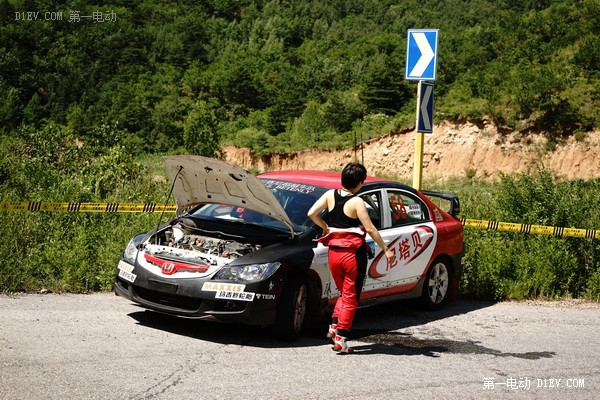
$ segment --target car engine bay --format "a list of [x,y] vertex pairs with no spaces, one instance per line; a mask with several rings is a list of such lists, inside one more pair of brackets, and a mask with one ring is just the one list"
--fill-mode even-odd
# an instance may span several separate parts
[[160,258],[166,260],[197,264],[201,264],[213,266],[222,266],[249,253],[259,250],[262,246],[255,244],[241,243],[234,240],[221,239],[199,234],[197,233],[198,229],[192,226],[189,221],[183,220],[161,231],[149,238],[144,247],[146,253]]

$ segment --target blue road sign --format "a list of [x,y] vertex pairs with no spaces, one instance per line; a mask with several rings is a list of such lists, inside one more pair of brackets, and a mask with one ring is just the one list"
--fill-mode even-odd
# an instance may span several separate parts
[[434,98],[434,86],[432,83],[420,82],[420,89],[417,116],[418,114],[417,123],[417,132],[433,134],[433,120]]
[[437,59],[438,39],[439,29],[409,29],[407,37],[407,56],[405,78],[407,80],[436,80],[436,75]]

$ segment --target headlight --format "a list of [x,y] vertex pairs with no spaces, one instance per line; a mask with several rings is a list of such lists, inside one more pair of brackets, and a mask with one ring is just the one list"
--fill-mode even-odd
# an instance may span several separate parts
[[273,263],[254,264],[243,266],[225,266],[215,275],[214,279],[223,280],[229,280],[244,283],[248,283],[257,282],[268,278],[274,274],[281,264],[278,262]]
[[123,254],[125,260],[131,263],[134,263],[137,253],[138,250],[135,245],[132,238],[128,244]]

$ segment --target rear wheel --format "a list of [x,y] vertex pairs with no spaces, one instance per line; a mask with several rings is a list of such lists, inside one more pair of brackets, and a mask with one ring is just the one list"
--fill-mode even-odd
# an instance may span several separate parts
[[308,287],[306,281],[303,277],[297,277],[291,279],[284,287],[278,306],[275,323],[272,329],[272,333],[277,337],[287,340],[297,340],[301,335],[307,310],[308,292]]
[[439,259],[433,263],[428,271],[423,287],[422,298],[423,305],[428,309],[433,310],[441,309],[447,300],[450,286],[450,267],[446,261]]

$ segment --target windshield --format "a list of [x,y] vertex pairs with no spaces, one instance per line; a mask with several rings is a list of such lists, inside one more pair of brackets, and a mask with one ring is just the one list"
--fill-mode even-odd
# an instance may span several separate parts
[[[267,188],[269,188],[283,208],[292,222],[296,232],[303,232],[314,224],[307,216],[307,212],[314,203],[327,189],[322,187],[285,181],[268,179],[261,179]],[[252,210],[230,205],[218,204],[207,204],[192,211],[190,215],[198,218],[238,222],[257,225],[278,230],[284,230],[289,232],[289,228],[283,223],[275,219]]]

